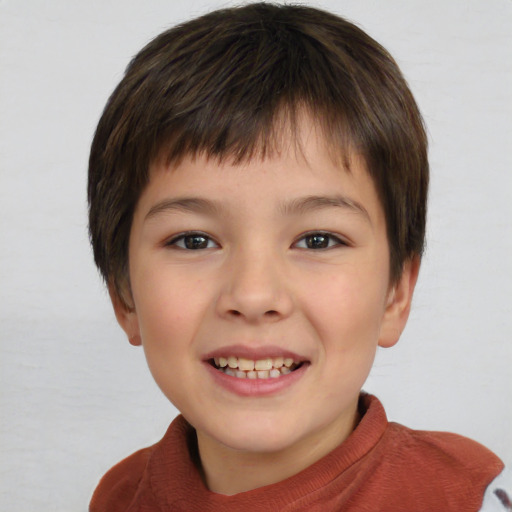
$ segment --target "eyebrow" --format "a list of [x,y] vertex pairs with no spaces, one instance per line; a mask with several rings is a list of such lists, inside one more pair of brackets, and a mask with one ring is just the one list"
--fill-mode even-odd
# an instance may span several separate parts
[[218,213],[221,208],[213,201],[200,198],[188,198],[166,199],[152,206],[146,215],[144,220],[147,220],[159,214],[172,211],[211,214]]
[[[364,206],[358,202],[348,197],[339,195],[329,196],[317,196],[313,195],[294,199],[280,205],[279,210],[285,215],[295,215],[333,207],[346,209],[363,216],[371,225],[370,215]],[[221,204],[211,200],[193,197],[186,198],[165,199],[152,206],[146,215],[145,221],[162,213],[175,211],[178,212],[186,212],[199,213],[208,215],[217,214],[223,209]]]
[[328,196],[312,196],[314,195],[296,199],[282,205],[281,208],[285,214],[290,215],[297,214],[301,214],[312,211],[333,207],[346,209],[355,213],[362,215],[371,225],[371,219],[369,214],[365,207],[360,203],[348,197],[340,195]]

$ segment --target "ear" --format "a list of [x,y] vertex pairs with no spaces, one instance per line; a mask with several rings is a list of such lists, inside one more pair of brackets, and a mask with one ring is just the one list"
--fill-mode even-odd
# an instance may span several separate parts
[[134,307],[128,306],[121,298],[113,285],[109,285],[108,288],[109,293],[117,321],[126,334],[130,343],[135,346],[140,346],[142,343],[137,315]]
[[409,316],[413,294],[419,273],[420,263],[420,256],[415,256],[404,264],[402,274],[399,280],[390,289],[388,296],[379,339],[379,346],[388,348],[397,343],[406,325]]

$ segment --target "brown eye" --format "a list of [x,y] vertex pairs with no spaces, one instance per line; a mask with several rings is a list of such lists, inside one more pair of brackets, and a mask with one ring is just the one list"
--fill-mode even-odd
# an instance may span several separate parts
[[204,234],[200,233],[191,233],[187,234],[183,234],[177,237],[170,241],[167,245],[177,247],[182,249],[191,250],[199,250],[213,248],[219,246],[211,238]]
[[326,249],[338,246],[347,245],[339,238],[331,234],[322,232],[315,232],[308,234],[304,235],[295,245],[295,247],[303,249],[314,249],[312,250]]
[[316,234],[314,235],[310,235],[305,237],[305,241],[306,245],[309,249],[321,249],[329,247],[329,241],[330,241],[328,236],[323,234]]
[[200,235],[192,235],[184,237],[184,244],[187,249],[204,249],[208,247],[209,240],[205,237]]

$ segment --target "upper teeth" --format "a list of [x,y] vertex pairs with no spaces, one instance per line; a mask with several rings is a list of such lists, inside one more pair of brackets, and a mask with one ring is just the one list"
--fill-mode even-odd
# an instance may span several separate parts
[[286,358],[282,357],[270,358],[270,357],[258,360],[252,360],[244,358],[239,358],[232,356],[225,358],[224,357],[214,358],[215,366],[223,368],[227,366],[232,369],[237,369],[243,371],[269,371],[273,369],[281,369],[283,366],[289,368],[293,365],[294,361],[292,358]]

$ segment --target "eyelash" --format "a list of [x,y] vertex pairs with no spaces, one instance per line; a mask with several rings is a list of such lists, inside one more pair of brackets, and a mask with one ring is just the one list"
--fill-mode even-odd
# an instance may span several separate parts
[[[347,242],[335,235],[331,233],[322,231],[314,231],[307,233],[303,234],[292,246],[302,249],[309,250],[325,250],[340,246],[348,246]],[[304,241],[307,246],[307,239],[316,239],[314,238],[321,239],[319,238],[327,239],[327,247],[313,247],[309,246],[301,247],[299,245],[300,242]]]
[[[339,237],[328,232],[320,231],[313,231],[308,233],[303,234],[297,241],[293,243],[292,247],[308,250],[326,250],[335,247],[349,245]],[[191,231],[189,232],[181,233],[165,243],[165,246],[177,247],[183,250],[202,250],[214,248],[220,246],[210,236],[202,232]],[[197,244],[198,239],[203,239],[202,243]],[[301,247],[299,244],[304,241],[305,246]],[[327,241],[327,245],[325,247],[321,245]],[[320,245],[316,247],[312,246],[316,243]],[[196,241],[192,241],[195,237]],[[188,241],[190,245],[186,245]],[[213,242],[214,246],[210,246]],[[193,247],[194,243],[197,246]],[[202,246],[203,243],[207,245]]]
[[[208,235],[204,233],[195,231],[191,231],[189,232],[181,233],[165,243],[165,246],[177,247],[183,250],[201,250],[213,248],[212,246],[207,246],[211,243],[215,244],[215,248],[220,246]],[[206,247],[187,247],[187,240],[194,239],[202,239],[206,242]],[[181,241],[182,245],[179,245]]]

